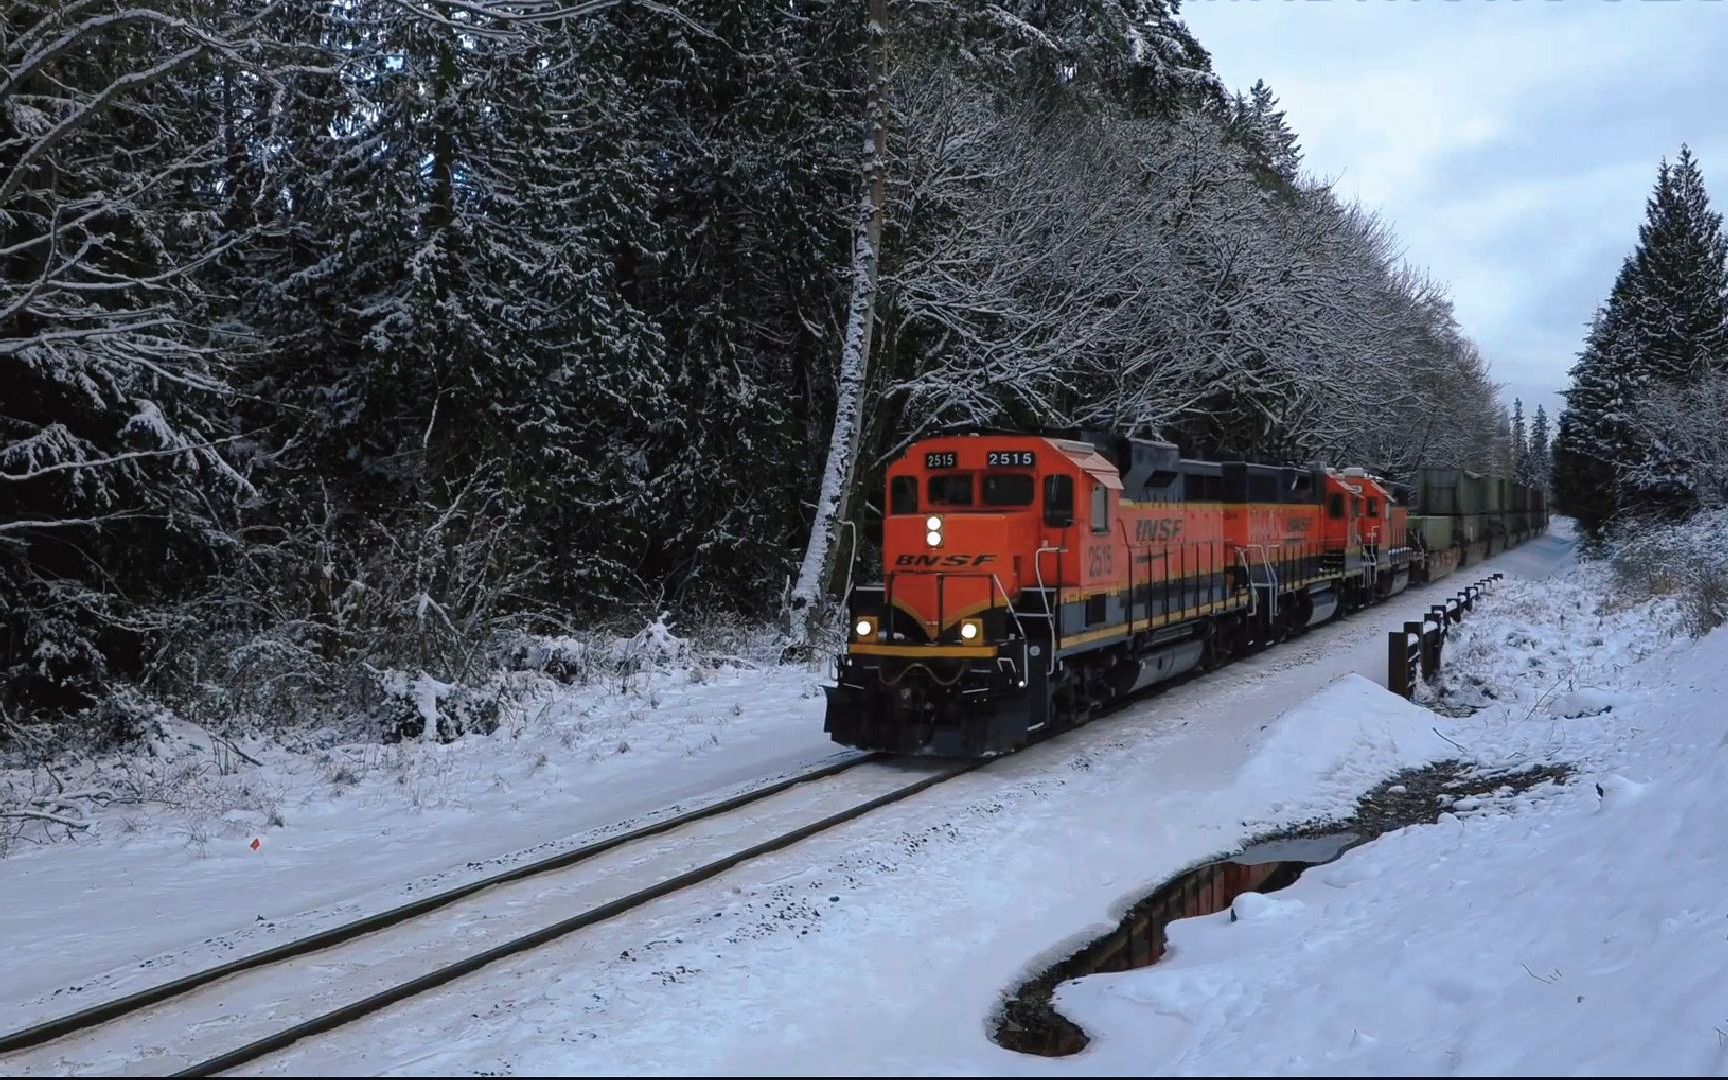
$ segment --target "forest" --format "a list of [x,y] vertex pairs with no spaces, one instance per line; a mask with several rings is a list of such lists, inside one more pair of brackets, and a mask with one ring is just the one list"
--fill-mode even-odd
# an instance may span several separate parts
[[949,427],[1081,426],[1160,435],[1197,456],[1365,464],[1399,477],[1424,464],[1507,471],[1524,444],[1448,299],[1377,216],[1309,173],[1272,87],[1226,88],[1173,0],[873,0],[634,0],[10,0],[0,11],[0,741],[52,730],[121,738],[160,708],[207,719],[277,722],[365,708],[410,671],[456,684],[480,681],[540,635],[654,619],[772,626],[820,615],[852,552],[837,523],[851,521],[867,551],[883,468],[913,438]]

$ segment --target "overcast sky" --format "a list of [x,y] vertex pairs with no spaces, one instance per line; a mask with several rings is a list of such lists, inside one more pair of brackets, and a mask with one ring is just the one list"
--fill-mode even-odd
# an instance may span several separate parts
[[1278,94],[1301,141],[1308,169],[1391,219],[1411,261],[1449,284],[1462,326],[1481,347],[1505,393],[1556,411],[1587,322],[1634,242],[1659,159],[1688,142],[1699,158],[1717,210],[1728,208],[1728,3],[1723,0],[1185,0],[1181,8],[1227,86],[1242,90],[1263,77]]

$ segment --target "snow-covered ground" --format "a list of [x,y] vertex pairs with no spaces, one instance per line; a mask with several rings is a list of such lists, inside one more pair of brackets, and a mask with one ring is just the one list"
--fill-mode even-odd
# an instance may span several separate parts
[[[1393,770],[1459,752],[1433,729],[1479,752],[1495,714],[1447,721],[1384,693],[1385,632],[1481,574],[1475,569],[1153,699],[1133,709],[633,913],[262,1063],[267,1071],[324,1073],[501,1070],[516,1073],[721,1072],[1069,1072],[1122,1068],[1106,1055],[1129,1044],[1103,1024],[1088,1055],[1056,1062],[1021,1058],[988,1042],[989,1022],[1004,991],[1113,923],[1115,915],[1162,879],[1265,828],[1350,809],[1357,794]],[[556,741],[574,722],[575,701],[519,725],[521,734],[364,752],[375,759],[340,800],[307,759],[267,762],[260,775],[289,789],[278,829],[247,820],[201,842],[110,830],[75,847],[42,848],[0,863],[9,902],[0,911],[0,945],[25,961],[0,970],[0,999],[51,1014],[85,1002],[41,993],[136,958],[172,952],[99,987],[101,994],[207,963],[213,953],[255,948],[425,889],[497,867],[464,865],[514,848],[579,842],[584,831],[828,757],[810,672],[774,670],[662,686],[658,708],[638,700],[636,718],[588,703],[612,728],[573,755]],[[1559,532],[1498,558],[1490,568],[1538,579],[1570,563],[1571,540]],[[408,811],[399,794],[403,775],[431,774],[441,795]],[[1541,743],[1529,723],[1498,720],[1506,742]],[[1482,627],[1519,602],[1515,590],[1490,600]],[[543,763],[509,744],[540,738]],[[256,920],[259,929],[203,940]],[[1450,658],[1463,672],[1466,644]]]
[[[271,945],[706,802],[845,753],[821,732],[818,672],[789,668],[654,672],[633,677],[626,686],[547,687],[543,698],[492,735],[437,742],[324,746],[242,741],[239,748],[263,764],[255,768],[191,725],[174,725],[143,760],[109,760],[102,772],[67,779],[72,787],[104,786],[158,795],[168,801],[107,806],[72,842],[17,846],[0,868],[0,1004],[11,1028]],[[74,984],[81,989],[44,998]]]
[[1222,914],[1174,924],[1169,958],[1149,970],[1084,978],[1059,993],[1060,1007],[1096,1037],[1087,1054],[1063,1063],[1064,1070],[1091,1073],[1435,1075],[1726,1075],[1728,1067],[1728,719],[1721,679],[1728,666],[1728,628],[1696,641],[1674,639],[1675,605],[1663,603],[1599,615],[1609,585],[1598,572],[1583,572],[1560,583],[1507,590],[1466,628],[1451,659],[1450,696],[1487,706],[1474,716],[1442,727],[1479,761],[1514,764],[1570,760],[1580,769],[1577,783],[1496,804],[1462,806],[1435,825],[1404,829],[1310,872],[1284,892]]

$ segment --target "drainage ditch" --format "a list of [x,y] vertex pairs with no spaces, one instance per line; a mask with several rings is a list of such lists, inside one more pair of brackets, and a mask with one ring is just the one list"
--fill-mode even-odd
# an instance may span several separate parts
[[1090,1040],[1083,1030],[1056,1010],[1051,997],[1060,984],[1088,974],[1132,970],[1156,964],[1166,949],[1165,928],[1174,920],[1226,911],[1237,897],[1248,892],[1271,893],[1291,885],[1309,867],[1332,862],[1350,849],[1406,825],[1435,822],[1444,811],[1473,809],[1487,799],[1500,798],[1549,782],[1564,783],[1570,774],[1568,765],[1548,765],[1514,773],[1478,773],[1472,763],[1453,760],[1401,772],[1359,798],[1356,812],[1344,820],[1313,821],[1253,839],[1237,854],[1201,864],[1176,876],[1130,907],[1116,927],[1017,987],[996,1018],[995,1041],[1008,1050],[1049,1057],[1067,1056],[1082,1051]]

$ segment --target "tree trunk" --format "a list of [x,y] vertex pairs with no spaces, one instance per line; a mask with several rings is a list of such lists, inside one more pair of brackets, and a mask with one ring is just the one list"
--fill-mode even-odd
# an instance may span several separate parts
[[836,387],[834,420],[813,522],[799,573],[790,597],[789,646],[802,650],[825,606],[841,528],[850,499],[862,419],[861,412],[871,356],[885,198],[885,161],[888,115],[887,0],[870,0],[871,80],[869,95],[871,138],[865,143],[861,174],[861,194],[854,225],[851,296],[843,338]]

